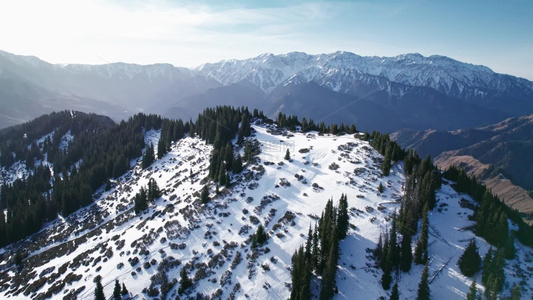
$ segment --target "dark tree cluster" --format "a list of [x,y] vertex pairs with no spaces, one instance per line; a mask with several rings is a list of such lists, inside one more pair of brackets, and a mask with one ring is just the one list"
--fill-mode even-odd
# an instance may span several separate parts
[[[110,189],[109,178],[117,178],[130,169],[130,160],[140,157],[145,146],[143,132],[152,129],[160,129],[162,124],[166,122],[169,127],[178,128],[181,121],[162,120],[160,116],[138,114],[117,125],[106,117],[76,112],[61,112],[41,117],[31,122],[0,131],[0,146],[2,150],[0,160],[11,158],[18,160],[22,159],[21,149],[29,149],[40,154],[32,158],[36,160],[46,155],[48,161],[53,164],[53,177],[48,166],[30,166],[31,174],[26,180],[19,180],[10,185],[3,184],[0,199],[0,215],[4,215],[4,209],[7,213],[6,219],[0,217],[0,244],[5,245],[25,237],[39,230],[43,222],[54,220],[59,212],[65,217],[80,208],[92,204],[92,194],[106,183]],[[62,151],[60,148],[61,138],[69,131],[75,137]],[[37,145],[36,140],[53,131],[52,137],[44,139],[43,144]],[[190,126],[186,123],[183,130],[187,130]],[[172,139],[182,136],[173,134]],[[2,166],[10,165],[3,162]]]
[[505,264],[503,251],[499,249],[495,251],[490,248],[483,260],[482,282],[485,287],[485,296],[489,299],[496,299],[498,295],[502,290],[505,282],[505,277],[504,268]]
[[120,284],[119,280],[116,280],[115,283],[113,294],[113,299],[115,300],[119,300],[124,298],[122,297],[127,297],[129,294],[129,292],[126,287],[124,283]]
[[158,142],[157,155],[158,159],[161,159],[170,149],[172,142],[180,140],[189,129],[189,123],[184,124],[184,123],[181,119],[175,120],[164,119],[162,122],[160,138]]
[[384,176],[388,176],[390,172],[390,168],[392,167],[392,161],[398,161],[403,160],[406,154],[404,150],[394,141],[390,140],[389,134],[382,134],[376,131],[375,131],[370,135],[365,135],[367,139],[371,140],[370,145],[374,148],[381,154],[384,156],[384,160],[381,166],[382,171]]
[[150,145],[146,147],[145,153],[144,153],[142,158],[141,167],[144,169],[148,168],[154,161],[155,159],[155,155],[154,148],[152,144],[150,144]]
[[258,227],[258,228],[252,238],[252,243],[251,247],[254,248],[255,248],[264,244],[265,244],[269,237],[264,228],[262,224],[261,223]]
[[[422,160],[414,150],[405,151],[396,143],[390,140],[388,135],[377,132],[371,134],[365,134],[364,139],[370,141],[371,146],[385,157],[381,168],[384,175],[388,175],[393,161],[404,160],[404,172],[406,177],[405,192],[398,215],[394,212],[390,231],[381,235],[374,253],[376,261],[383,272],[381,282],[384,289],[389,289],[395,273],[399,278],[399,271],[409,272],[413,261],[417,264],[426,264],[419,287],[419,299],[429,299],[429,288],[427,280],[428,245],[429,231],[428,211],[434,208],[436,203],[435,191],[441,186],[441,177],[440,172],[433,164],[429,156]],[[421,233],[416,243],[414,256],[411,248],[412,236],[418,232],[418,222],[422,218]],[[398,293],[393,291],[392,296],[396,297]],[[401,235],[401,242],[397,241]]]
[[251,123],[253,117],[261,118],[265,118],[262,112],[255,110],[252,118],[247,107],[239,108],[235,108],[228,106],[217,106],[219,107],[205,109],[198,117],[193,129],[199,137],[208,143],[213,145],[213,150],[211,155],[209,171],[209,177],[218,183],[224,186],[229,186],[230,182],[230,172],[237,174],[243,171],[243,159],[239,154],[235,155],[232,141],[237,135],[237,143],[240,145],[245,142],[245,157],[247,150],[250,146],[248,140],[245,141],[245,137],[251,136]]
[[428,264],[426,261],[426,263],[421,276],[421,281],[420,281],[417,293],[417,300],[430,300],[430,289],[428,279]]
[[[465,171],[452,166],[443,174],[444,178],[457,182],[454,188],[459,192],[463,192],[469,194],[478,204],[475,209],[474,217],[476,221],[475,234],[483,238],[493,245],[499,247],[503,246],[508,249],[506,255],[510,258],[514,257],[514,237],[516,236],[522,244],[533,246],[533,226],[526,224],[519,212],[510,208],[501,201],[495,196],[490,193],[487,188],[474,178],[469,178]],[[508,218],[518,225],[518,231],[509,234],[508,222]]]
[[320,299],[331,299],[336,291],[336,278],[337,263],[339,256],[339,240],[343,239],[346,235],[348,228],[347,196],[343,194],[340,199],[338,208],[333,206],[333,201],[329,199],[318,223],[314,230],[310,227],[305,247],[301,246],[292,257],[292,290],[290,299],[311,299],[310,283],[313,272],[318,276],[322,277],[321,284]]
[[404,159],[404,171],[406,176],[405,193],[401,205],[399,213],[399,224],[400,232],[405,235],[412,235],[417,232],[418,222],[424,215],[424,209],[427,205],[427,210],[431,210],[435,207],[436,201],[435,191],[441,186],[441,178],[440,171],[433,165],[428,155],[422,162],[415,151],[409,150]]
[[155,180],[151,177],[146,188],[142,187],[139,192],[135,195],[134,200],[134,208],[136,215],[148,208],[149,203],[151,203],[157,198],[161,197],[161,192]]
[[480,270],[481,266],[481,258],[478,252],[477,245],[473,239],[465,249],[464,253],[462,255],[459,259],[458,264],[461,271],[463,275],[468,276],[472,276]]
[[[59,147],[62,138],[69,130],[74,137],[83,132],[100,132],[109,128],[115,125],[113,121],[106,117],[93,114],[87,114],[78,112],[63,111],[44,115],[29,122],[0,130],[0,163],[3,167],[8,168],[15,162],[20,160],[27,163],[28,168],[33,168],[33,162],[43,159],[46,153],[49,161],[54,161],[54,157],[60,152]],[[45,136],[53,132],[51,137],[46,138],[41,145],[37,145],[37,139]],[[43,148],[43,152],[38,148]]]
[[49,167],[40,166],[35,169],[34,174],[27,179],[16,180],[12,185],[2,185],[0,196],[0,247],[2,247],[32,234],[38,231],[44,222],[55,219],[57,209],[49,194],[51,175]]
[[[385,290],[389,289],[392,282],[392,274],[398,274],[400,270],[407,273],[410,270],[412,262],[411,237],[410,235],[403,235],[403,237],[399,235],[397,216],[396,211],[392,216],[391,227],[389,232],[380,235],[376,249],[374,249],[374,256],[378,265],[382,269],[383,273],[381,281],[382,286]],[[398,241],[400,237],[402,237],[402,241]]]
[[414,262],[417,264],[423,264],[427,263],[429,255],[428,254],[429,231],[428,208],[427,203],[423,211],[421,232],[415,248],[414,257]]
[[193,282],[192,281],[188,276],[187,272],[186,267],[183,267],[180,273],[180,285],[178,289],[178,294],[181,295],[188,289],[193,286]]
[[287,116],[280,112],[276,119],[276,123],[281,127],[287,128],[292,131],[296,131],[299,125],[301,132],[317,131],[321,134],[325,134],[328,133],[336,135],[349,134],[353,134],[357,132],[355,125],[346,125],[343,123],[339,124],[333,124],[326,126],[324,122],[319,123],[321,124],[316,124],[312,119],[308,120],[304,117],[300,123],[297,116],[293,115],[291,116]]

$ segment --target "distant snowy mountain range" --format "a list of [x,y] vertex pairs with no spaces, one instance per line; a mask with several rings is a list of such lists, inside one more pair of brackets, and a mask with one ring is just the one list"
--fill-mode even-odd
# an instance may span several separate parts
[[533,96],[533,83],[525,79],[496,73],[488,67],[463,63],[444,56],[436,55],[425,57],[417,53],[400,55],[395,57],[364,57],[349,52],[340,51],[330,54],[309,55],[301,52],[294,52],[282,55],[264,54],[254,58],[243,60],[227,60],[212,64],[205,64],[195,69],[201,74],[215,79],[225,85],[236,83],[244,80],[252,82],[266,93],[272,92],[276,87],[293,83],[305,83],[314,81],[337,92],[351,93],[355,82],[362,81],[369,82],[373,80],[377,82],[381,79],[385,79],[390,82],[419,87],[429,87],[450,96],[459,96],[464,98],[475,97],[482,97],[492,91],[506,93],[517,89],[523,91],[525,95]]
[[508,117],[533,113],[533,82],[513,76],[495,73],[487,67],[463,63],[444,56],[423,56],[419,54],[406,54],[393,57],[364,57],[348,52],[313,55],[297,52],[280,55],[266,54],[243,60],[227,60],[190,69],[165,64],[143,65],[116,63],[100,65],[50,64],[35,57],[16,55],[0,51],[0,104],[11,119],[2,123],[0,127],[21,122],[48,111],[69,108],[77,101],[76,109],[108,114],[118,120],[139,111],[161,113],[168,117],[194,118],[203,108],[221,104],[244,105],[261,109],[271,116],[281,110],[287,114],[306,115],[319,121],[352,123],[364,130],[396,131],[402,128],[419,129],[433,128],[447,130],[484,125],[500,121]]

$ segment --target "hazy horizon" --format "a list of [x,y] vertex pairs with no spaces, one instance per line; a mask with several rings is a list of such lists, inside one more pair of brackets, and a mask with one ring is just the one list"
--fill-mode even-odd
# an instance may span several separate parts
[[362,1],[274,1],[270,2],[226,1],[222,3],[206,1],[108,1],[79,1],[55,0],[44,2],[33,0],[24,0],[7,4],[0,14],[1,38],[0,49],[19,55],[32,55],[50,63],[93,64],[120,62],[143,64],[164,63],[190,68],[229,59],[247,59],[264,53],[283,54],[296,51],[314,54],[348,51],[363,56],[395,56],[408,53],[419,53],[425,56],[444,55],[463,62],[487,66],[494,71],[533,80],[533,21],[528,14],[533,8],[533,3],[525,1],[504,2],[500,1],[435,2],[425,1],[386,1],[382,2]]

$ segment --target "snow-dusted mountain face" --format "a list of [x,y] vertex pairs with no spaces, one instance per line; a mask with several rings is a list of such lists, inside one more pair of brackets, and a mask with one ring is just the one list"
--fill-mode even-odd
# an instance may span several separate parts
[[[133,160],[134,168],[113,182],[109,190],[96,192],[93,206],[80,210],[66,219],[57,220],[49,224],[40,232],[20,243],[0,249],[0,297],[4,299],[75,299],[94,299],[95,277],[100,276],[105,296],[111,298],[116,279],[130,291],[122,299],[176,299],[180,285],[180,272],[185,269],[193,285],[180,298],[208,299],[288,299],[291,291],[291,255],[306,241],[309,227],[315,225],[329,198],[336,204],[342,194],[347,194],[350,224],[347,237],[339,243],[340,255],[336,276],[338,292],[333,299],[367,299],[388,298],[391,291],[384,291],[380,284],[381,272],[371,257],[369,249],[375,249],[380,234],[391,227],[391,215],[399,209],[405,181],[402,163],[394,164],[389,176],[383,176],[380,167],[383,157],[365,141],[350,135],[339,136],[292,132],[267,125],[256,124],[248,141],[259,144],[261,151],[256,160],[247,164],[241,174],[231,176],[231,187],[217,189],[208,178],[211,146],[198,138],[186,137],[172,144],[169,152],[145,169],[141,168],[140,160]],[[429,283],[432,299],[464,299],[473,279],[460,274],[457,262],[470,240],[475,239],[482,257],[488,250],[490,245],[470,232],[473,201],[469,196],[456,193],[446,181],[438,191],[436,208],[429,213]],[[533,279],[530,268],[533,252],[516,241],[517,257],[506,262],[505,272],[506,286],[523,285],[522,296],[529,299],[533,294]],[[422,271],[422,265],[413,265],[412,270],[397,277],[401,298],[415,299]],[[144,212],[135,215],[133,197],[153,179],[163,192]],[[253,250],[250,240],[261,223],[270,237],[265,244]],[[155,145],[160,137],[160,131],[151,130],[145,133],[145,140]],[[13,265],[16,250],[26,251],[28,255],[18,266]],[[209,185],[210,203],[200,203],[200,190]],[[314,279],[311,292],[317,295],[320,284]],[[477,274],[478,289],[482,290],[481,274]],[[287,148],[291,154],[291,161],[284,159]],[[385,188],[382,192],[377,191],[380,184]]]
[[427,57],[417,54],[406,54],[393,57],[364,57],[348,52],[337,52],[329,54],[309,55],[299,52],[293,52],[282,55],[264,54],[254,58],[243,60],[229,60],[211,64],[204,64],[196,69],[202,74],[209,76],[226,85],[244,80],[250,81],[262,89],[266,93],[270,93],[278,86],[287,84],[314,81],[335,91],[345,93],[351,93],[355,82],[360,81],[374,81],[378,82],[380,77],[396,83],[411,86],[432,88],[449,96],[465,98],[482,97],[491,91],[505,93],[520,90],[527,96],[533,96],[533,85],[529,80],[496,73],[487,67],[463,63],[444,56],[435,55]]
[[[407,54],[394,57],[364,57],[348,52],[337,52],[329,54],[309,55],[297,52],[280,55],[265,54],[247,60],[229,60],[211,64],[204,64],[196,69],[199,73],[212,78],[225,85],[247,82],[262,90],[270,101],[268,106],[262,109],[274,115],[277,111],[302,116],[311,116],[327,123],[336,122],[354,122],[364,130],[396,131],[400,128],[437,129],[451,130],[484,125],[500,121],[511,116],[519,116],[533,112],[533,83],[525,79],[496,73],[486,67],[460,62],[444,56],[433,56],[425,57],[419,54]],[[343,96],[344,100],[325,109],[316,109],[319,105]],[[379,116],[376,110],[390,116],[386,122],[365,120],[367,115],[376,120]],[[318,85],[320,89],[309,85]],[[347,98],[342,95],[352,96]]]

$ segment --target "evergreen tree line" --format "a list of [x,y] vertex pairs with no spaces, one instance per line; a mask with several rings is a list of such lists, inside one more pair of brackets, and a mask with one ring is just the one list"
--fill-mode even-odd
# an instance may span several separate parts
[[[388,175],[394,161],[404,160],[404,173],[406,177],[405,193],[402,199],[399,213],[394,212],[391,218],[391,228],[380,235],[377,246],[373,251],[377,266],[381,268],[383,272],[381,280],[382,287],[386,290],[390,289],[394,276],[396,280],[391,295],[391,299],[399,299],[398,285],[397,281],[400,276],[400,272],[409,272],[413,263],[426,265],[422,274],[417,299],[429,299],[430,293],[428,281],[427,266],[429,256],[428,251],[429,228],[428,211],[435,207],[436,199],[435,192],[441,185],[441,178],[439,170],[433,165],[429,156],[422,160],[414,150],[405,151],[395,142],[390,139],[389,135],[374,131],[371,135],[366,133],[363,139],[369,141],[371,146],[384,156],[381,169],[384,176]],[[421,219],[422,227],[413,254],[412,247],[412,237],[418,232],[418,223]]]
[[3,185],[0,194],[0,248],[21,239],[38,231],[44,222],[55,218],[57,209],[49,194],[51,177],[50,168],[39,165],[34,171],[33,175],[26,179],[17,180],[11,185]]
[[277,114],[276,123],[281,127],[285,127],[292,131],[296,131],[299,125],[302,132],[317,131],[322,134],[330,133],[335,135],[342,134],[353,134],[357,132],[356,128],[354,124],[350,125],[345,125],[343,122],[339,125],[334,123],[328,126],[326,126],[324,122],[317,124],[311,119],[308,120],[304,117],[300,123],[297,116],[293,115],[289,117],[281,112]]
[[[498,248],[494,251],[491,247],[482,261],[476,244],[473,239],[466,248],[458,263],[460,269],[463,274],[470,277],[474,276],[478,271],[482,269],[482,282],[485,287],[485,292],[484,296],[488,299],[498,299],[505,283],[505,272],[504,274],[505,259],[512,259],[515,255],[514,242],[512,247],[507,246]],[[474,279],[466,299],[476,299],[477,295],[476,283]],[[511,292],[511,299],[520,299],[520,286],[516,285]]]
[[[47,166],[38,166],[33,169],[31,175],[26,179],[3,185],[0,196],[0,245],[7,245],[38,231],[43,223],[55,219],[58,213],[66,217],[78,209],[92,203],[92,194],[106,182],[110,189],[109,179],[121,176],[130,168],[130,160],[140,157],[145,146],[143,133],[148,130],[161,128],[162,123],[166,123],[165,135],[167,140],[181,137],[183,133],[175,129],[173,136],[167,133],[166,128],[181,128],[182,121],[163,120],[160,116],[138,114],[116,125],[106,123],[111,121],[104,117],[76,113],[74,117],[67,112],[42,117],[19,128],[2,131],[5,137],[16,136],[27,129],[35,139],[44,132],[49,133],[52,129],[38,130],[37,127],[44,127],[50,124],[59,126],[50,143],[45,140],[41,156],[46,154],[53,163],[53,176]],[[60,151],[52,155],[54,147],[59,147],[59,140],[69,129],[75,137],[64,151]],[[6,146],[14,143],[12,139],[2,141]],[[183,132],[189,130],[189,123],[183,125]],[[43,120],[44,125],[36,121]],[[102,124],[108,124],[105,128]]]
[[[458,192],[463,192],[469,194],[479,205],[475,208],[474,217],[476,223],[475,230],[475,234],[482,237],[494,246],[501,247],[506,245],[513,244],[510,240],[514,239],[515,235],[523,245],[533,246],[533,227],[524,222],[521,215],[517,210],[513,210],[495,196],[491,194],[487,188],[474,178],[469,178],[465,171],[453,166],[443,173],[444,178],[457,182],[455,187]],[[508,218],[518,225],[518,230],[509,235]]]
[[504,253],[502,249],[495,250],[494,252],[491,247],[483,259],[482,283],[485,287],[485,295],[490,299],[497,299],[498,295],[502,290],[504,286],[505,279],[504,268],[505,264],[504,257]]
[[241,146],[245,143],[245,156],[248,155],[247,159],[251,161],[251,145],[249,141],[244,140],[251,135],[251,122],[253,118],[265,118],[262,112],[255,109],[251,115],[247,107],[235,108],[228,106],[217,106],[219,107],[205,109],[198,117],[194,126],[194,130],[197,135],[208,143],[213,145],[213,149],[211,154],[209,170],[209,177],[222,186],[229,186],[230,182],[230,173],[237,174],[243,171],[243,159],[240,154],[235,155],[234,147],[232,141],[237,135],[237,146]]
[[384,160],[381,166],[382,171],[384,176],[389,176],[390,170],[393,161],[399,161],[404,159],[406,153],[396,142],[391,140],[388,134],[382,134],[376,131],[374,131],[370,136],[367,132],[364,137],[365,140],[370,141],[370,145],[374,148],[381,154],[384,156]]
[[338,208],[334,206],[332,200],[328,201],[319,221],[313,230],[310,226],[306,244],[301,246],[295,253],[292,258],[292,266],[291,275],[292,281],[291,300],[302,299],[311,299],[310,283],[312,275],[321,276],[321,288],[319,299],[330,299],[334,296],[336,289],[336,278],[337,263],[339,256],[339,241],[345,238],[347,233],[349,222],[347,196],[343,194],[340,199]]
[[429,156],[422,161],[414,150],[409,150],[404,159],[404,172],[406,177],[405,188],[405,192],[402,201],[399,213],[398,220],[400,232],[404,235],[412,235],[417,232],[418,222],[425,214],[425,210],[430,211],[435,207],[436,201],[436,190],[440,188],[442,181],[440,171],[433,165]]
[[[111,119],[93,114],[87,114],[79,112],[73,112],[74,116],[68,111],[62,111],[45,115],[23,124],[14,126],[0,130],[0,165],[6,168],[10,167],[17,161],[21,161],[26,162],[28,169],[33,169],[34,161],[44,159],[44,154],[48,154],[48,161],[54,162],[54,158],[60,151],[59,146],[62,138],[69,130],[75,138],[79,133],[86,131],[91,132],[101,132],[115,125]],[[41,145],[37,145],[37,139],[45,136],[53,132],[53,135],[46,138]],[[39,146],[43,147],[44,151],[40,151]]]

